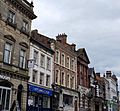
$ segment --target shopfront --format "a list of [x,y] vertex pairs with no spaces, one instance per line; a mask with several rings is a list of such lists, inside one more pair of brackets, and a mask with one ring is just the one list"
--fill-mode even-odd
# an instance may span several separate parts
[[53,93],[52,90],[47,89],[43,88],[33,85],[29,84],[28,86],[29,86],[28,101],[28,111],[52,111],[52,97]]
[[3,111],[9,111],[10,107],[11,99],[11,83],[6,80],[4,80],[0,79],[0,111],[2,110]]

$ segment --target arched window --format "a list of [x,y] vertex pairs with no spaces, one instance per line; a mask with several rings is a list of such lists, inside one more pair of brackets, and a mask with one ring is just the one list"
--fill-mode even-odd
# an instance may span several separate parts
[[21,111],[21,103],[22,97],[23,85],[21,83],[18,87],[17,98],[17,102],[18,102],[17,106]]
[[10,97],[11,93],[11,86],[12,88],[13,84],[7,80],[1,80],[0,78],[0,104],[1,108],[0,106],[1,109],[0,110],[4,111],[2,110],[7,111],[10,109],[10,101],[11,97],[10,99],[11,95]]

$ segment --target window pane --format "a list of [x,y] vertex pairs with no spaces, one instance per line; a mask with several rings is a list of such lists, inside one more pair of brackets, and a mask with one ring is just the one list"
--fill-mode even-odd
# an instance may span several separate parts
[[58,70],[56,70],[55,79],[56,83],[58,83]]
[[1,97],[2,89],[0,87],[0,100],[1,102]]
[[37,71],[35,71],[33,70],[32,82],[37,82]]
[[44,73],[40,73],[40,84],[43,85],[44,85]]
[[5,63],[9,63],[10,59],[9,61],[10,57],[10,52],[6,50],[5,49],[4,56],[4,61]]
[[61,84],[64,85],[64,72],[62,72],[61,79]]
[[38,64],[38,52],[36,51],[34,51],[34,58],[35,64]]
[[47,58],[47,69],[50,70],[51,66],[51,60],[48,56]]
[[7,43],[5,45],[5,49],[10,50],[11,50],[11,44]]
[[48,97],[43,97],[43,108],[50,108],[50,98]]
[[46,78],[46,86],[50,86],[50,75],[47,75]]
[[9,43],[5,43],[4,56],[4,62],[6,63],[10,63],[11,57],[11,51],[12,45]]
[[69,95],[64,94],[63,97],[63,101],[65,105],[67,105],[72,106],[73,104],[73,97]]
[[20,60],[19,63],[20,61],[19,65],[21,68],[25,68],[25,50],[21,49],[20,52]]
[[10,90],[7,90],[7,94],[6,103],[6,108],[4,109],[9,110],[9,106],[10,98]]
[[45,67],[45,55],[41,54],[41,62],[40,60],[41,64],[41,67]]
[[8,16],[9,22],[14,23],[15,19],[15,13],[14,13],[11,11],[9,11]]
[[25,32],[28,28],[28,22],[24,21],[23,22],[23,30],[25,30]]
[[2,98],[2,106],[3,104],[2,109],[4,109],[5,105],[5,99],[6,93],[6,89],[3,89]]

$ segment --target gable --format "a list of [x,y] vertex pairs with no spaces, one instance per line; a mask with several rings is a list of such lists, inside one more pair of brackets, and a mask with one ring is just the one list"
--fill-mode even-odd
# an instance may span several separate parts
[[89,59],[85,50],[85,48],[81,48],[79,49],[78,50],[78,56],[87,63],[89,64],[90,63]]

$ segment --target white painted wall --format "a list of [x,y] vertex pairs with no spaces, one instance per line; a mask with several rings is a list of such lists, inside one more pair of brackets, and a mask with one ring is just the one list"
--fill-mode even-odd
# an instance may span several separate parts
[[[54,65],[53,62],[54,58],[53,60],[53,55],[50,53],[46,51],[41,48],[40,48],[35,45],[31,43],[30,44],[30,52],[29,59],[33,59],[34,57],[34,51],[35,49],[38,53],[38,63],[36,66],[35,64],[33,68],[29,68],[29,75],[30,77],[29,82],[33,83],[32,82],[32,78],[33,70],[36,70],[37,72],[37,82],[33,84],[36,84],[41,85],[39,84],[40,76],[40,72],[44,73],[44,85],[42,85],[47,87],[46,84],[46,75],[50,75],[50,84],[49,88],[51,88],[51,86],[53,78],[53,69]],[[42,68],[40,65],[40,60],[41,54],[45,55],[45,68]],[[51,70],[50,71],[46,69],[47,63],[47,58],[48,56],[51,60]]]

